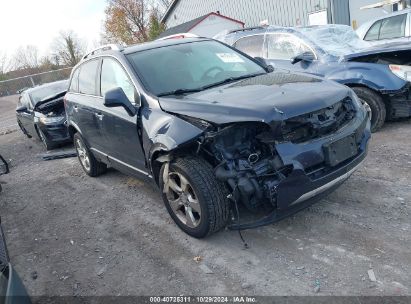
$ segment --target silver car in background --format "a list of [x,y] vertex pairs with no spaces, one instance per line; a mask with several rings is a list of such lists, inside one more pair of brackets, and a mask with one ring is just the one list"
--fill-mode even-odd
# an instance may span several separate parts
[[356,32],[361,39],[366,41],[374,45],[378,45],[399,42],[411,42],[411,9],[406,9],[400,11],[389,14],[370,21],[362,25]]

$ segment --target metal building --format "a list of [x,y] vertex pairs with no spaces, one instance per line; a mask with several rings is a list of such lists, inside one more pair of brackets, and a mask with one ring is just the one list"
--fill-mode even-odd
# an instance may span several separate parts
[[[397,6],[407,6],[410,0],[295,0],[174,0],[166,12],[162,19],[168,28],[174,27],[178,25],[212,12],[215,12],[229,17],[244,22],[246,27],[257,26],[263,21],[271,25],[288,26],[302,26],[324,24],[330,23],[351,25],[356,28],[366,21],[401,8]],[[375,7],[371,9],[360,9],[368,5]]]
[[211,12],[217,12],[221,14],[244,22],[248,26],[255,26],[260,24],[264,20],[273,25],[290,26],[331,23],[350,24],[349,4],[350,0],[175,0],[164,15],[162,21],[166,24],[167,28],[173,27]]

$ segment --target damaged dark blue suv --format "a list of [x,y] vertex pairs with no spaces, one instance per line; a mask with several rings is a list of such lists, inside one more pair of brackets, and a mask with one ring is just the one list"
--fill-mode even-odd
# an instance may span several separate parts
[[[351,175],[365,158],[370,137],[370,120],[367,112],[352,90],[339,84],[308,75],[279,71],[224,44],[210,39],[196,38],[160,41],[124,48],[105,46],[88,54],[73,70],[70,87],[65,99],[67,120],[82,167],[89,176],[98,176],[110,166],[127,173],[153,181],[160,187],[166,207],[176,224],[189,235],[202,238],[228,225],[234,229],[246,229],[274,222],[309,205],[315,200],[333,190]],[[236,220],[239,203],[251,211],[265,210],[266,214],[260,219],[245,223]]]

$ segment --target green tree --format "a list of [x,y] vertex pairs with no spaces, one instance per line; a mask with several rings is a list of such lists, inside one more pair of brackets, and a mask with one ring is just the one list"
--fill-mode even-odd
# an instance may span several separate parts
[[148,36],[149,40],[155,40],[165,29],[165,24],[161,23],[159,19],[159,15],[157,11],[158,10],[153,10],[150,16],[149,25],[149,31]]

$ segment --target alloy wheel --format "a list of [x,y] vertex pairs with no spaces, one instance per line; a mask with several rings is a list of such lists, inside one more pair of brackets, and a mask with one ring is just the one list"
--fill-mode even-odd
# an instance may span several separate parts
[[163,191],[166,195],[167,199],[172,211],[183,224],[191,228],[195,228],[199,226],[201,222],[201,218],[202,210],[196,194],[193,188],[187,179],[179,172],[171,172],[165,172],[163,177],[164,181],[164,187]]
[[80,139],[77,139],[76,142],[76,148],[80,161],[84,168],[88,171],[90,171],[90,159],[87,151],[86,148]]

